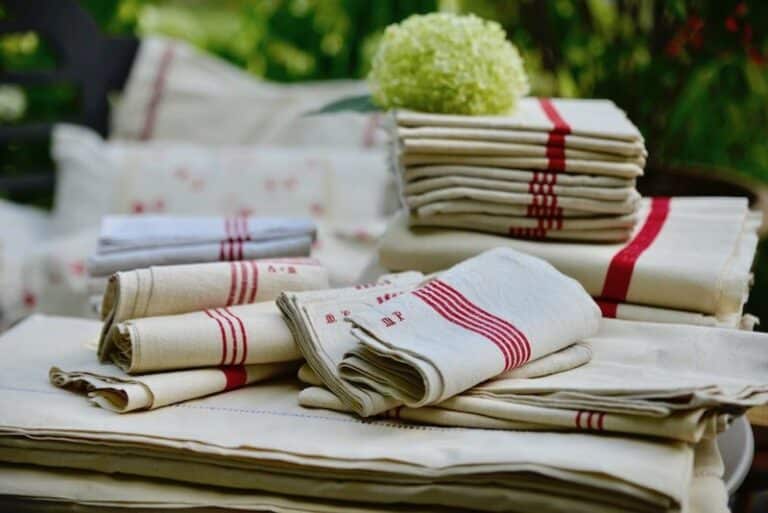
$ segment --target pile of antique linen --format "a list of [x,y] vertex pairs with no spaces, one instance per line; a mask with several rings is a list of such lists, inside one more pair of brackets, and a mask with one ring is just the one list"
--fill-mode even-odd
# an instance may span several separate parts
[[392,159],[397,165],[403,197],[411,213],[410,225],[468,229],[525,238],[594,241],[625,241],[638,221],[640,196],[635,187],[635,179],[642,174],[647,154],[641,134],[621,110],[608,100],[578,100],[524,98],[513,116],[465,116],[395,111],[391,137]]
[[[35,316],[4,335],[0,343],[14,358],[0,361],[0,449],[2,494],[114,507],[224,506],[285,511],[393,511],[404,507],[441,510],[447,507],[495,511],[726,511],[726,495],[714,436],[747,408],[768,402],[766,335],[737,330],[600,320],[599,310],[582,286],[538,258],[501,248],[468,260],[430,280],[416,271],[385,276],[374,284],[324,291],[323,270],[295,262],[220,263],[155,268],[116,274],[104,299],[105,325],[91,321]],[[298,375],[315,385],[304,390],[292,377],[265,382],[169,407],[158,407],[293,371],[303,356],[308,364]],[[56,386],[87,393],[94,408],[76,394],[51,387],[46,376],[53,362],[49,380]],[[68,484],[40,495],[40,482],[61,483]],[[99,356],[118,365],[99,363],[90,342],[100,338]],[[394,418],[363,420],[349,411]],[[135,477],[115,479],[91,473],[122,473]],[[275,316],[275,297],[286,321]],[[152,412],[113,413],[152,408]]]
[[752,329],[757,319],[742,314],[752,277],[750,269],[755,256],[760,218],[749,211],[746,198],[642,198],[634,190],[635,178],[642,174],[645,152],[642,136],[628,118],[609,100],[524,99],[514,116],[482,117],[396,112],[391,134],[403,198],[407,207],[390,226],[380,245],[380,264],[387,270],[439,271],[490,248],[503,246],[541,257],[581,283],[598,302],[605,317]]

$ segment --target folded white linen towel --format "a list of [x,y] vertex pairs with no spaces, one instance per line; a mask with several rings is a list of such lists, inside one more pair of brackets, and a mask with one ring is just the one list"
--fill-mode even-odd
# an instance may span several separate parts
[[365,305],[350,314],[349,319],[354,324],[353,335],[361,341],[338,366],[342,378],[355,385],[368,387],[413,407],[435,404],[460,393],[490,378],[561,349],[595,333],[599,328],[600,310],[580,284],[557,271],[543,260],[506,249],[495,249],[461,263],[417,289],[376,305]]

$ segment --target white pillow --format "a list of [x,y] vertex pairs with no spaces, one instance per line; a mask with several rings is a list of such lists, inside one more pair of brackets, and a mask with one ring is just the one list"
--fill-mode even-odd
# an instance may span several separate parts
[[49,214],[41,209],[17,204],[0,199],[0,331],[34,309],[37,303],[37,296],[25,286],[26,281],[22,270],[23,264],[34,247],[42,243],[47,239],[49,231]]
[[153,139],[189,141],[212,144],[252,144],[341,146],[345,148],[384,147],[385,135],[378,129],[380,114],[349,112],[309,116],[304,115],[340,98],[368,94],[366,83],[359,80],[340,80],[294,84],[281,84],[263,81],[216,57],[202,52],[181,41],[157,38],[142,39],[139,51],[120,99],[113,110],[111,137],[117,139],[149,140]]

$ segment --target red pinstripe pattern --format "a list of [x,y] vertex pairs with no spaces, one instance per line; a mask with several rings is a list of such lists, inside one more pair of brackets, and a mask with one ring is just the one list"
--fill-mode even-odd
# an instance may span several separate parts
[[425,286],[418,289],[413,293],[448,321],[481,335],[497,345],[504,358],[505,370],[522,365],[530,358],[530,345],[525,335],[509,322],[477,306],[468,299],[459,291],[442,280],[434,280]]
[[232,337],[232,355],[229,364],[234,364],[236,360],[237,356],[237,339],[236,330],[234,324],[230,318],[220,309],[213,309],[227,324]]
[[161,57],[153,86],[152,94],[147,104],[144,125],[140,137],[141,140],[147,140],[151,138],[153,134],[156,122],[159,106],[162,99],[166,80],[166,77],[175,53],[175,47],[169,44],[165,49]]
[[230,272],[231,276],[230,283],[230,288],[226,303],[226,306],[231,306],[234,302],[237,285],[237,267],[234,262],[230,262]]
[[511,237],[522,238],[540,239],[547,237],[547,230],[543,228],[539,227],[535,228],[527,227],[510,227],[508,232]]
[[[224,310],[230,317],[235,319],[239,326],[241,337],[242,352],[241,357],[239,363],[244,364],[246,360],[247,356],[248,346],[248,340],[246,331],[242,320],[239,316],[234,313],[227,307],[225,307]],[[234,362],[234,356],[233,358],[233,364]]]
[[241,273],[240,292],[238,297],[237,304],[243,304],[248,286],[248,268],[246,262],[241,261],[239,262]]
[[222,357],[219,365],[223,365],[226,359],[227,353],[227,341],[226,332],[222,323],[218,317],[216,317],[208,310],[206,309],[202,311],[209,317],[215,321],[219,327],[222,345]]
[[571,134],[571,127],[562,117],[550,99],[540,98],[539,103],[548,119],[552,122],[553,126],[549,133],[547,144],[546,155],[548,159],[548,170],[554,172],[563,172],[566,166],[565,145],[565,135]]
[[252,271],[252,275],[253,279],[252,280],[250,293],[248,301],[250,303],[254,302],[257,294],[258,288],[259,273],[258,272],[258,264],[252,260],[250,264]]

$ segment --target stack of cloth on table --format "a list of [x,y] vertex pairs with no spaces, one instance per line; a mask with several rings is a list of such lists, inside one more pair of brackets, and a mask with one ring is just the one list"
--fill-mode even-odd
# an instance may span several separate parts
[[280,257],[308,257],[317,231],[311,219],[299,218],[251,217],[244,216],[228,217],[145,215],[113,215],[102,219],[96,252],[88,259],[87,268],[90,277],[89,290],[97,298],[103,293],[107,278],[117,272],[159,265],[187,264],[220,261],[233,261]]
[[[299,402],[305,406],[355,412],[363,416],[382,415],[430,424],[484,428],[540,430],[589,430],[659,437],[695,443],[713,437],[748,408],[768,403],[768,381],[762,376],[768,361],[761,353],[766,336],[745,332],[678,325],[607,321],[597,331],[598,309],[581,287],[541,260],[501,248],[466,261],[427,281],[412,273],[388,276],[377,288],[283,293],[278,301],[308,362],[300,369],[299,378],[313,386],[302,391]],[[353,329],[327,320],[339,310],[351,321]]]
[[309,258],[290,258],[164,266],[159,266],[116,273],[110,278],[101,308],[103,323],[97,350],[98,359],[115,365],[100,366],[98,372],[51,368],[51,379],[57,386],[87,390],[92,401],[101,407],[123,413],[131,411],[152,409],[240,387],[295,371],[301,357],[293,338],[273,300],[284,290],[303,291],[328,288],[328,271]]
[[635,179],[642,175],[647,155],[642,136],[623,111],[607,100],[525,98],[521,100],[517,111],[511,116],[469,116],[395,111],[391,128],[391,157],[401,185],[401,193],[410,212],[410,225],[468,229],[526,238],[606,242],[628,240],[639,217],[639,194],[635,188]]
[[390,224],[380,244],[379,261],[383,268],[392,271],[415,269],[424,272],[439,271],[490,248],[509,247],[544,259],[565,274],[579,281],[598,302],[604,317],[646,321],[679,323],[747,329],[752,329],[757,319],[742,312],[752,281],[751,269],[756,253],[761,215],[749,210],[747,198],[706,197],[668,198],[643,198],[638,215],[640,220],[628,242],[607,244],[523,240],[472,231],[409,226],[407,214],[402,213]]
[[[293,379],[264,383],[150,412],[118,415],[101,408],[94,408],[76,394],[51,388],[45,373],[53,360],[63,367],[98,374],[104,371],[85,342],[99,336],[100,326],[94,321],[34,316],[0,337],[0,345],[15,357],[0,361],[0,411],[0,494],[51,499],[111,507],[229,507],[283,511],[396,511],[415,508],[427,511],[459,510],[573,512],[727,511],[721,463],[715,441],[708,437],[695,444],[676,440],[583,432],[566,433],[528,430],[473,429],[417,425],[397,419],[361,419],[348,413],[304,409],[296,403],[301,388]],[[729,330],[711,330],[725,341],[746,347],[765,342],[763,335]],[[744,350],[739,361],[747,371],[766,364],[764,355]],[[392,294],[399,277],[356,290],[372,294]],[[554,349],[565,341],[551,339],[544,350]],[[472,361],[473,347],[456,356]],[[384,307],[407,295],[403,294],[380,304]],[[537,355],[536,341],[531,338],[533,355]],[[50,483],[51,489],[42,490],[40,483]],[[460,286],[448,275],[445,282]]]

